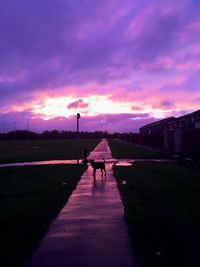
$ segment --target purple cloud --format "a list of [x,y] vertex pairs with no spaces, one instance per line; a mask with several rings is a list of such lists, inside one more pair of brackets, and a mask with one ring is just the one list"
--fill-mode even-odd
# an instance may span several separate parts
[[[0,91],[1,95],[0,102],[1,110],[6,109],[11,111],[13,105],[22,105],[44,100],[47,96],[62,96],[69,95],[79,99],[94,93],[98,95],[106,95],[114,101],[118,100],[133,104],[132,111],[139,111],[136,106],[141,106],[145,114],[145,106],[151,106],[156,107],[155,103],[159,103],[160,108],[175,108],[180,110],[189,109],[192,104],[189,100],[192,92],[194,99],[198,99],[200,95],[199,91],[200,27],[200,6],[199,1],[189,0],[176,1],[168,0],[149,2],[145,0],[127,1],[116,0],[112,1],[72,0],[74,1],[52,0],[41,1],[37,0],[21,1],[6,0],[0,2]],[[89,104],[78,101],[67,108],[87,108]],[[25,115],[21,113],[22,121]],[[170,99],[171,104],[166,99]],[[123,117],[127,123],[127,118]]]
[[171,101],[167,100],[165,100],[163,101],[157,105],[155,105],[155,108],[159,108],[168,109],[175,108],[175,104]]
[[200,103],[200,97],[197,98],[193,100],[195,103]]
[[[85,116],[81,116],[80,123],[80,131],[94,131],[98,130],[101,131],[120,132],[139,131],[139,128],[143,125],[151,122],[155,120],[155,118],[153,118],[147,113],[144,114],[137,113],[133,114],[105,114],[89,117]],[[8,113],[0,116],[0,132],[8,131],[12,131],[14,127],[14,121],[15,123],[16,129],[27,129],[27,118],[29,118],[29,124],[30,130],[40,132],[46,130],[55,130],[53,129],[72,131],[76,131],[76,116],[72,116],[68,118],[63,117],[59,117],[48,120],[42,119],[39,115],[37,116],[31,117],[31,112],[27,111],[22,114],[17,112]]]

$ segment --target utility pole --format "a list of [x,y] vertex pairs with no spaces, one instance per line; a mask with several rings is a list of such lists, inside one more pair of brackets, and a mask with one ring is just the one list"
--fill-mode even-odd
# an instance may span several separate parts
[[79,164],[79,125],[80,113],[77,113],[77,131],[76,135],[77,139],[77,164]]

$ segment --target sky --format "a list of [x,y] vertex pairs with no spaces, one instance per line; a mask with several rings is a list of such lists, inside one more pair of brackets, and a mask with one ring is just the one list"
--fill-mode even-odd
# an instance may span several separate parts
[[160,119],[171,116],[178,116],[198,110],[200,106],[200,0],[62,0],[0,0],[0,132],[12,131],[15,124],[15,129],[27,129],[29,121],[30,130],[40,132],[46,130],[76,130],[76,114],[81,113],[80,126],[80,131],[137,132],[140,127]]

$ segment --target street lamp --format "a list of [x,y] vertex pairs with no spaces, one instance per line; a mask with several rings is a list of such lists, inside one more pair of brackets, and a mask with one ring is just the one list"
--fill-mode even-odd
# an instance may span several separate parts
[[80,113],[77,113],[77,136],[76,134],[77,140],[77,164],[79,164],[79,151],[78,147],[79,143],[78,140],[79,142],[79,125]]
[[79,125],[80,113],[77,113],[77,140],[79,137]]

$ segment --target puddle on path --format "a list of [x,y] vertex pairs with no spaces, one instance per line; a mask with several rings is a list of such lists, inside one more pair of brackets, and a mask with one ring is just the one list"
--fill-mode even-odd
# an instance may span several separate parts
[[[73,160],[53,160],[41,161],[29,162],[13,163],[0,164],[0,168],[3,167],[9,167],[26,166],[43,165],[51,165],[68,164],[77,164],[77,160],[71,159]],[[80,161],[79,159],[79,161],[78,164]]]
[[133,163],[120,161],[116,163],[115,166],[123,166],[121,167],[128,166],[132,166],[132,164]]
[[[0,164],[0,168],[5,167],[12,167],[25,166],[44,165],[51,165],[70,164],[82,164],[82,159],[76,160],[77,159],[74,159],[70,160],[54,160],[40,161],[30,162],[12,163],[6,163]],[[106,164],[114,164],[117,166],[132,166],[132,164],[139,161],[142,162],[148,161],[149,162],[174,162],[177,160],[159,159],[119,159],[105,158],[106,162]]]

